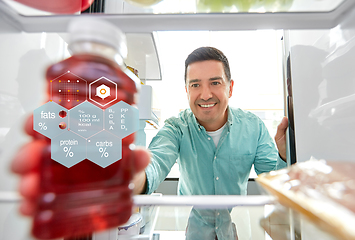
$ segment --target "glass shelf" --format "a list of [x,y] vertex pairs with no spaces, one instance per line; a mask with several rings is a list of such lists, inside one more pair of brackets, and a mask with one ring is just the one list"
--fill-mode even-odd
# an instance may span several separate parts
[[[164,196],[157,194],[148,196],[144,195],[135,196],[134,201],[137,207],[133,216],[140,221],[132,221],[122,226],[93,234],[92,240],[126,240],[130,239],[153,240],[157,239],[164,240],[184,240],[186,235],[194,236],[198,239],[214,239],[215,234],[225,235],[237,233],[239,239],[262,240],[279,240],[314,239],[331,240],[337,239],[303,216],[286,207],[279,205],[274,198],[267,195],[249,196]],[[29,217],[19,216],[18,211],[20,197],[15,193],[3,193],[0,197],[0,206],[10,209],[5,217],[4,225],[0,227],[4,229],[3,237],[10,236],[15,240],[24,239],[31,239],[30,234],[31,223]],[[199,237],[195,234],[206,234]],[[188,239],[193,240],[193,237]]]
[[[149,1],[158,3],[150,6],[141,6],[140,2],[148,2],[141,0],[100,0],[105,5],[104,10],[104,14],[135,14],[139,13],[144,14],[180,14],[203,13],[264,13],[268,12],[272,13],[281,12],[329,12],[334,10],[347,0],[263,0],[221,0],[217,1],[213,0],[163,0]],[[20,14],[25,15],[52,15],[52,13],[38,10],[28,7],[13,0],[3,0],[8,4],[16,11]]]
[[281,205],[272,197],[263,195],[253,196],[144,196],[140,195],[135,197],[135,204],[140,206],[140,214],[142,221],[137,225],[141,229],[139,234],[135,234],[127,233],[122,235],[122,231],[115,229],[108,230],[104,233],[94,234],[94,240],[116,240],[139,239],[153,240],[157,239],[164,240],[198,240],[202,239],[215,240],[216,232],[220,239],[236,240],[235,233],[240,239],[261,240],[289,240],[312,239],[316,236],[317,239],[328,240],[336,240],[336,237],[297,212]]

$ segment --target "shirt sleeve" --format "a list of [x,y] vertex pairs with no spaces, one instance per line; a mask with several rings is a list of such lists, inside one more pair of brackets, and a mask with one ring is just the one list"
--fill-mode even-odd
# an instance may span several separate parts
[[163,182],[166,177],[169,173],[172,167],[177,160],[180,146],[180,139],[181,133],[178,127],[170,122],[166,121],[163,127],[152,140],[148,148],[151,153],[151,162],[145,170],[146,174],[147,185],[146,194],[150,194],[157,189],[161,182]]
[[260,135],[259,133],[258,145],[254,161],[254,165],[255,171],[258,175],[262,173],[283,168],[287,166],[286,162],[281,159],[278,153],[278,151],[271,136],[270,135],[264,123],[260,120],[259,119]]

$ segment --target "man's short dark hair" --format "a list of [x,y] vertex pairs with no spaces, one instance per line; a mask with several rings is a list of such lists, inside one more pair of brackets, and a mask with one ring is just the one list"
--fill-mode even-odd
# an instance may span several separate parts
[[185,84],[186,82],[187,72],[187,68],[191,63],[203,61],[208,60],[214,60],[219,61],[223,63],[224,71],[228,81],[230,82],[231,80],[231,76],[229,64],[227,57],[223,54],[223,52],[213,47],[201,47],[196,49],[191,53],[190,53],[185,61]]

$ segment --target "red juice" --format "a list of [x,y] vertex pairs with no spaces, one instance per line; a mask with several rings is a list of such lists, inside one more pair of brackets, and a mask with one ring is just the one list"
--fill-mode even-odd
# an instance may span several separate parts
[[[40,170],[41,179],[38,206],[34,220],[32,232],[35,237],[42,239],[49,239],[72,236],[82,236],[92,232],[111,228],[125,223],[129,218],[132,212],[132,190],[129,185],[134,173],[133,162],[133,154],[129,146],[134,140],[134,133],[122,139],[122,159],[104,168],[86,159],[69,168],[51,159],[49,148],[43,153]],[[86,81],[79,81],[75,88],[75,95],[72,101],[58,101],[64,97],[49,86],[48,92],[53,101],[68,109],[72,108],[88,99],[88,85],[103,76],[117,84],[117,99],[104,106],[91,102],[102,109],[106,109],[122,100],[130,105],[135,103],[134,97],[137,92],[135,82],[126,75],[117,63],[107,58],[96,55],[84,54],[78,54],[49,67],[46,74],[48,83],[69,71],[72,74],[66,74],[64,79],[74,81],[82,78]]]

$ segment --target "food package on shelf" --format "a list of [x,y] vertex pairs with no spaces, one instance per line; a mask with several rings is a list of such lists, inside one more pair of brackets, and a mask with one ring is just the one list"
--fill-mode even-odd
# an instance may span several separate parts
[[256,180],[260,185],[270,193],[275,196],[282,205],[289,207],[306,216],[312,222],[323,230],[337,237],[336,239],[355,240],[355,167],[355,163],[351,162],[331,161],[319,160],[311,159],[311,160],[295,164],[288,168],[275,171],[268,173],[260,174]]

